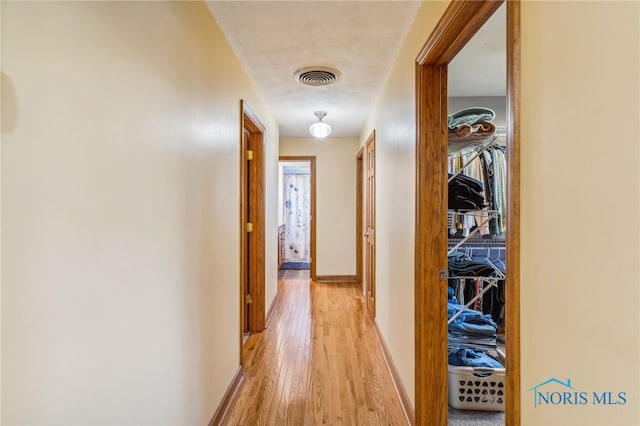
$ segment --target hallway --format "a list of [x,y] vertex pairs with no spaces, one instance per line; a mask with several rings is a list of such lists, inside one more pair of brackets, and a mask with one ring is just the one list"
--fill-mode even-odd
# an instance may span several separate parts
[[309,425],[313,424],[350,425],[401,425],[407,423],[376,338],[373,323],[363,308],[360,288],[354,284],[317,284],[305,279],[279,281],[279,300],[265,331],[251,336],[247,341],[244,380],[235,403],[229,411],[225,425]]

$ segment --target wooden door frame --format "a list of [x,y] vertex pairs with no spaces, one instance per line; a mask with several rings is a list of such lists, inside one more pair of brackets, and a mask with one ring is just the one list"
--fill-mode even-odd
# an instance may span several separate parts
[[[376,225],[376,187],[375,185],[377,177],[375,172],[377,160],[375,152],[376,140],[376,133],[374,129],[367,139],[364,145],[364,168],[363,172],[364,176],[364,206],[363,204],[364,212],[366,216],[366,206],[372,202],[374,231],[373,238],[373,249],[371,257],[372,269],[371,277],[364,277],[367,271],[363,271],[363,288],[365,304],[371,315],[371,318],[375,318],[376,314],[376,231],[375,233]],[[374,158],[373,166],[374,172],[373,202],[369,200],[368,196],[369,192],[369,179],[367,162],[369,161],[367,152],[369,144],[373,144]],[[371,288],[372,300],[369,300],[367,290],[367,280]],[[365,240],[365,247],[368,243]],[[365,219],[365,226],[367,224]],[[365,255],[367,249],[365,249]]]
[[362,146],[356,155],[356,281],[360,283],[362,287],[362,291],[364,291],[363,280],[363,248],[364,242],[363,233],[363,205],[364,201],[363,194],[363,181],[364,179],[363,168],[364,146]]
[[[249,330],[253,333],[265,330],[265,227],[265,127],[245,101],[241,100],[240,105],[240,225],[240,356],[242,365],[243,325],[247,307],[245,300],[245,269],[249,263],[253,266],[248,278],[250,291],[253,301],[249,306],[251,317],[249,324]],[[253,191],[247,191],[246,173],[247,169],[246,152],[249,148],[253,151],[252,163],[255,167],[250,184]],[[253,232],[249,233],[246,229],[246,222],[250,219],[253,225]],[[249,211],[246,200],[249,196],[253,202]],[[250,134],[250,140],[245,140],[244,135],[245,128]],[[249,241],[251,242],[250,252],[247,257],[246,248]]]
[[[447,268],[447,121],[447,68],[449,63],[502,3],[502,1],[480,0],[463,0],[451,2],[416,59],[416,216],[415,239],[415,406],[416,425],[446,426],[448,421],[447,384],[447,331],[446,320],[447,282],[440,279],[440,271]],[[507,264],[505,321],[506,325],[506,388],[505,425],[519,425],[521,420],[520,349],[520,0],[508,0],[507,5],[507,218],[508,227],[506,238]]]
[[315,282],[317,278],[317,263],[316,240],[316,156],[279,156],[279,162],[304,162],[308,161],[310,164],[310,181],[311,203],[310,208],[311,212],[310,225],[311,230],[310,241],[310,254],[311,258],[310,269],[310,279]]

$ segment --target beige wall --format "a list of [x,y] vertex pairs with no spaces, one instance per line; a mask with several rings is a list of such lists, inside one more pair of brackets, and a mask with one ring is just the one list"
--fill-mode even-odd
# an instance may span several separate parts
[[[640,256],[638,232],[640,219],[639,199],[640,87],[640,2],[522,2],[522,239],[522,395],[523,423],[527,425],[640,425],[640,342],[638,269]],[[570,381],[577,390],[590,392],[627,392],[628,404],[621,406],[533,406],[533,393],[526,390],[551,377]]]
[[316,156],[316,248],[317,258],[316,271],[317,275],[355,275],[355,243],[356,169],[357,139],[330,139],[319,140],[311,139],[281,139],[280,144],[280,156]]
[[376,319],[406,389],[413,402],[414,394],[414,243],[415,199],[415,101],[414,76],[415,58],[447,6],[446,2],[429,2],[423,3],[410,30],[378,100],[360,137],[360,145],[363,145],[372,130],[376,131],[376,291]]
[[239,364],[239,347],[239,99],[244,98],[267,126],[267,242],[267,304],[276,291],[276,222],[278,130],[203,2],[13,2],[3,3],[2,18],[2,327],[2,424],[136,424],[207,424]]
[[[2,137],[3,133],[0,131],[0,425],[2,422],[2,346],[2,338],[1,340],[3,326],[2,325],[2,317],[1,313],[2,299],[2,259],[2,198],[2,174],[1,170],[2,158]],[[0,130],[4,127],[5,114],[5,110],[2,106],[4,97],[4,76],[2,72],[3,69],[2,64],[2,54],[0,53],[0,102],[0,126]],[[2,42],[2,2],[0,2],[0,51],[3,45]]]

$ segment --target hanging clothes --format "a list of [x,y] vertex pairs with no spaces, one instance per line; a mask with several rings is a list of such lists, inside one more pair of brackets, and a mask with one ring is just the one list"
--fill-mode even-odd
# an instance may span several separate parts
[[449,234],[453,236],[461,232],[462,237],[466,237],[476,227],[480,227],[479,231],[481,235],[502,235],[506,230],[506,156],[503,147],[492,146],[486,149],[478,155],[475,148],[467,149],[450,154],[448,158],[448,174],[455,174],[459,172],[464,176],[473,178],[483,183],[483,195],[485,203],[489,210],[494,210],[498,212],[497,217],[490,219],[480,211],[465,215],[448,215]]
[[506,174],[507,170],[506,157],[504,151],[497,147],[491,150],[494,157],[495,171],[494,176],[495,176],[493,184],[495,189],[496,196],[495,209],[499,211],[498,224],[498,231],[503,234],[506,230],[506,208],[507,204],[506,193]]
[[[462,155],[462,160],[464,164],[467,164],[463,170],[464,175],[474,178],[480,182],[484,182],[484,172],[480,158],[475,151],[468,151]],[[481,236],[489,234],[489,229],[487,216],[480,213],[471,217],[471,229],[474,225],[479,227]],[[483,198],[484,196],[484,190],[483,192]],[[485,204],[487,204],[485,199]]]
[[484,193],[484,186],[482,182],[462,174],[459,174],[455,176],[449,175],[448,192],[448,208],[462,210],[476,210],[486,208],[486,203]]
[[[449,235],[457,235],[460,231],[463,237],[468,236],[474,228],[477,228],[481,236],[494,235],[502,235],[506,229],[506,158],[504,152],[501,148],[491,146],[487,148],[486,144],[495,142],[497,128],[493,122],[496,113],[488,107],[469,107],[448,115],[448,131],[449,151],[448,172],[452,174],[461,173],[466,176],[471,177],[483,183],[484,187],[483,195],[488,209],[497,211],[499,216],[489,219],[489,213],[483,213],[482,207],[472,214],[460,215],[448,215]],[[483,151],[477,150],[484,145]]]

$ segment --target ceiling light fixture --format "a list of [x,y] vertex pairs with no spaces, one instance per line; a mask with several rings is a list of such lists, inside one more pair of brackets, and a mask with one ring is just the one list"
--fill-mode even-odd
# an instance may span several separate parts
[[311,66],[313,67],[308,67],[297,70],[294,74],[296,81],[308,86],[324,86],[333,84],[339,79],[341,75],[340,71],[334,68],[323,66]]
[[327,123],[326,123],[321,120],[328,114],[323,111],[317,111],[313,114],[315,114],[319,121],[314,123],[309,127],[309,131],[311,135],[317,138],[324,138],[330,135],[332,131],[332,127]]

